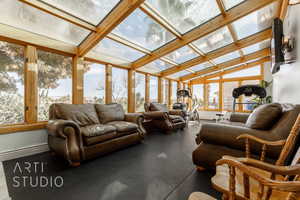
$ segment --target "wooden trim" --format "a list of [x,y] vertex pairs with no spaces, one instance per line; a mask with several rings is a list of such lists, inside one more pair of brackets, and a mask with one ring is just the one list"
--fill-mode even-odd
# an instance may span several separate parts
[[170,108],[172,104],[172,91],[173,93],[172,88],[172,82],[170,79],[169,81],[168,88],[169,86],[168,91],[168,107]]
[[107,104],[112,103],[112,66],[110,65],[106,65],[105,72],[106,76],[105,74],[105,103]]
[[218,16],[202,25],[183,35],[182,34],[182,39],[176,39],[161,47],[153,51],[151,55],[147,55],[139,59],[132,64],[132,67],[136,69],[145,65],[177,49],[186,45],[191,42],[192,42],[213,32],[220,28],[237,20],[277,0],[248,0],[244,2],[233,8],[228,11],[226,17],[222,16],[223,15]]
[[107,35],[119,24],[137,8],[145,1],[143,0],[123,0],[116,6],[96,28],[96,32],[90,34],[78,47],[78,54],[79,56],[83,56],[96,45]]
[[150,102],[150,76],[151,75],[147,74],[145,76],[145,102],[148,103]]
[[163,89],[163,87],[162,83],[163,85],[162,77],[158,77],[158,101],[159,103],[163,103],[163,91],[164,93]]
[[29,131],[42,129],[46,128],[46,126],[48,122],[35,122],[37,123],[25,124],[27,123],[21,124],[5,125],[1,125],[0,128],[0,135],[3,134],[8,134],[18,132]]
[[77,56],[74,56],[72,60],[72,100],[73,104],[83,104],[84,94],[84,59]]
[[135,75],[136,77],[135,72],[134,70],[128,70],[128,112],[130,113],[134,113],[135,111]]
[[[242,104],[238,104],[238,112],[244,111],[243,110],[243,105]],[[238,103],[242,103],[242,96],[239,96],[238,101]],[[238,87],[242,86],[242,80],[239,80],[238,83]]]
[[216,83],[223,82],[234,82],[238,81],[255,80],[262,80],[263,77],[260,75],[256,76],[252,76],[244,77],[226,78],[221,79],[223,80],[209,80],[205,79],[199,80],[192,82],[193,85],[202,84]]
[[220,76],[219,83],[219,110],[222,111],[223,107],[223,76]]
[[191,67],[214,59],[232,52],[241,49],[239,48],[244,48],[260,42],[272,37],[271,36],[272,34],[271,29],[268,29],[250,36],[246,38],[242,39],[235,43],[234,43],[213,51],[209,53],[205,56],[200,56],[188,61],[184,63],[167,69],[161,72],[162,77],[163,76],[168,76],[177,72],[187,69]]
[[25,92],[24,98],[25,96],[25,122],[29,123],[33,123],[37,122],[38,108],[37,109],[38,103],[38,71],[37,61],[38,59],[36,47],[27,45],[25,49],[25,74],[24,78]]
[[285,16],[286,16],[289,4],[289,0],[280,0],[281,3],[279,7],[278,16],[281,20],[284,20]]
[[207,110],[208,108],[208,101],[209,97],[208,92],[208,86],[205,82],[203,85],[204,93],[204,110]]

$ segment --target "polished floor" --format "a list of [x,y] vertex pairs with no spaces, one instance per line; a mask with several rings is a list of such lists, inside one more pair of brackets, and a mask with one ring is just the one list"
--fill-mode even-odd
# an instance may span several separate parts
[[200,126],[193,125],[184,131],[178,131],[167,135],[159,133],[155,133],[149,134],[143,143],[131,147],[84,163],[80,167],[74,168],[70,168],[61,160],[46,153],[3,162],[4,169],[9,193],[10,197],[14,200],[110,200],[116,199],[129,200],[186,200],[189,194],[194,191],[202,191],[219,198],[221,196],[210,187],[210,178],[213,172],[197,172],[192,162],[192,152],[196,147],[194,139]]

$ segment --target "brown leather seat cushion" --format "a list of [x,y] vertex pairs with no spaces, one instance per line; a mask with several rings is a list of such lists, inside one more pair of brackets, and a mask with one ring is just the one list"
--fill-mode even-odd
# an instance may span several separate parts
[[96,104],[95,107],[99,118],[101,122],[101,123],[105,124],[112,121],[123,121],[125,118],[125,113],[123,108],[121,104],[117,104],[113,103],[114,104]]
[[111,125],[115,127],[117,131],[117,134],[120,135],[124,135],[124,133],[130,133],[137,132],[138,128],[137,124],[131,122],[121,121],[115,121],[107,123],[107,125]]
[[174,122],[175,123],[184,121],[184,120],[181,116],[175,115],[169,115],[169,116],[173,123]]
[[152,111],[156,111],[169,112],[167,105],[165,104],[156,103],[152,102],[151,104],[150,102],[150,110]]
[[267,130],[268,130],[274,126],[282,114],[282,107],[280,104],[276,103],[271,103],[273,104],[268,104],[262,105],[255,109],[250,115],[246,123],[246,127],[254,129]]
[[116,128],[113,126],[109,125],[95,124],[97,125],[92,125],[86,126],[81,128],[81,131],[84,137],[83,138],[86,145],[91,145],[111,139],[118,137],[116,133]]

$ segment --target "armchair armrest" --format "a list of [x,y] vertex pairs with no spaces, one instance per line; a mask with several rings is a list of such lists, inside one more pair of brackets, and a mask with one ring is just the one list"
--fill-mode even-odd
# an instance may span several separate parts
[[168,114],[167,112],[157,111],[152,111],[148,112],[144,112],[144,117],[148,119],[154,119],[163,120],[168,118]]
[[245,113],[232,113],[230,117],[230,121],[233,122],[237,122],[246,123],[247,120],[250,115],[251,114]]
[[138,125],[138,128],[141,134],[144,135],[146,134],[146,131],[143,126],[144,119],[144,115],[140,113],[129,113],[125,114],[125,121],[135,123]]
[[259,138],[252,135],[247,134],[243,134],[237,137],[238,140],[243,139],[248,139],[254,141],[258,143],[263,144],[270,146],[283,146],[285,144],[286,140],[280,140],[274,141],[270,141]]

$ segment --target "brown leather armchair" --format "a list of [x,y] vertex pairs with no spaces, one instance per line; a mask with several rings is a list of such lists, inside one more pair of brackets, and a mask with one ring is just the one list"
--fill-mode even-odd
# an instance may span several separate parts
[[153,128],[161,129],[165,131],[169,131],[177,129],[184,129],[186,125],[186,121],[184,119],[184,112],[180,110],[169,110],[165,104],[156,103],[152,102],[153,103],[145,103],[144,106],[145,109],[144,116],[146,120],[150,121],[149,123],[151,126]]
[[64,158],[73,166],[78,166],[81,161],[93,158],[140,142],[144,137],[145,131],[142,125],[144,118],[142,114],[134,113],[125,114],[124,110],[120,104],[82,104],[78,105],[72,104],[54,104],[50,106],[50,119],[47,126],[48,136],[48,144],[50,148],[55,154]]

